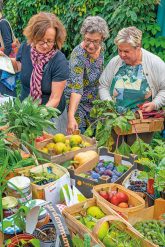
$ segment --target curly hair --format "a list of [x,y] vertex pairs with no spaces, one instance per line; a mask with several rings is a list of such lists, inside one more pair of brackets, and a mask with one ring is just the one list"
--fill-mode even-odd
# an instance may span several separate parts
[[117,46],[118,45],[122,43],[127,43],[131,45],[131,46],[136,48],[137,47],[141,46],[142,36],[142,31],[135,27],[136,26],[132,26],[130,27],[124,28],[119,31],[115,39],[114,38],[114,42]]
[[109,36],[109,31],[108,26],[105,20],[99,16],[88,16],[84,21],[81,28],[80,32],[83,36],[87,33],[96,33],[96,32],[101,34],[102,35],[102,39],[104,40],[108,38]]
[[61,48],[66,38],[66,31],[63,25],[59,19],[53,14],[45,12],[41,12],[31,17],[26,27],[25,28],[23,33],[27,39],[27,42],[30,44],[40,41],[44,36],[48,28],[54,28],[56,32],[55,40],[55,44],[58,49],[62,49]]

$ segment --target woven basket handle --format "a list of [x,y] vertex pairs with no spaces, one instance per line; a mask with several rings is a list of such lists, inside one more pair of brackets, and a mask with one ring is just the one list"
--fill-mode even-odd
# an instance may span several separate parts
[[130,225],[132,224],[125,222],[127,221],[121,218],[123,217],[118,218],[120,217],[114,216],[109,215],[107,216],[106,216],[102,218],[97,222],[92,231],[92,234],[96,237],[98,237],[98,233],[101,225],[105,222],[110,221],[119,221],[123,223],[126,227],[127,228],[133,232],[135,234],[139,236],[139,232]]
[[144,119],[143,116],[142,110],[137,110],[138,113],[140,117],[140,119]]

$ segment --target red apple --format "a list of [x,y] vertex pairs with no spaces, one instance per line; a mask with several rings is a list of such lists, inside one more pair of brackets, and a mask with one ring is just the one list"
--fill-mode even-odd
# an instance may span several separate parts
[[116,195],[119,201],[119,203],[124,202],[126,202],[127,203],[129,199],[126,193],[122,192],[118,192]]
[[108,200],[109,197],[107,191],[103,190],[100,190],[99,194],[105,199]]
[[118,206],[118,205],[120,202],[119,197],[118,199],[117,195],[114,195],[111,199],[111,203],[114,205]]
[[109,195],[108,201],[111,202],[111,198],[118,193],[117,192],[116,190],[109,190],[108,193],[108,197]]

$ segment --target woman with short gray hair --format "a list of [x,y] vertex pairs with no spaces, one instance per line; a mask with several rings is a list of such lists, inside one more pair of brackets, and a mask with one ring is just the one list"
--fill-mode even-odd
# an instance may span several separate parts
[[108,38],[109,34],[108,27],[106,21],[102,18],[98,16],[88,16],[84,21],[81,28],[82,42],[77,46],[76,46],[72,52],[69,63],[70,73],[68,82],[67,87],[65,91],[68,98],[69,103],[68,112],[68,123],[67,130],[68,134],[72,134],[78,127],[81,131],[83,133],[88,126],[92,120],[90,117],[90,111],[92,107],[92,101],[97,99],[98,93],[98,88],[99,78],[103,70],[104,54],[104,50],[103,41]]
[[107,25],[106,21],[102,18],[98,16],[90,16],[86,18],[83,23],[81,28],[80,32],[84,37],[86,33],[100,33],[102,35],[102,39],[103,41],[108,38],[109,34],[108,26]]
[[[119,55],[112,58],[100,77],[99,93],[101,100],[114,100],[116,103],[118,111],[123,112],[128,109],[135,111],[141,103],[143,112],[149,112],[160,109],[163,106],[165,106],[165,63],[157,56],[141,47],[142,37],[142,32],[137,28],[133,26],[125,28],[119,31],[114,41],[117,46]],[[145,136],[149,136],[147,132]]]
[[127,43],[131,45],[133,47],[141,47],[142,39],[142,31],[133,26],[132,27],[124,28],[118,32],[118,33],[114,41],[114,42],[117,46],[122,43]]

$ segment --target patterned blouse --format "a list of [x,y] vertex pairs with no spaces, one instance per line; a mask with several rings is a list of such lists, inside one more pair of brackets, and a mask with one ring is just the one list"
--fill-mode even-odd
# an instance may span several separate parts
[[98,92],[99,78],[103,70],[103,62],[104,60],[103,49],[102,49],[99,57],[95,60],[89,56],[85,49],[82,48],[79,44],[72,52],[71,57],[69,63],[69,67],[70,73],[69,78],[67,82],[67,86],[65,90],[66,98],[69,100],[71,93],[77,93],[81,95],[82,95],[82,97],[77,110],[75,117],[79,125],[79,128],[84,128],[88,127],[92,120],[89,115],[90,115],[90,111],[92,107],[92,101],[98,99]]
[[118,111],[120,112],[124,112],[127,108],[132,109],[132,110],[137,109],[137,105],[140,104],[144,103],[146,101],[151,101],[152,99],[152,93],[148,83],[143,72],[143,69],[141,64],[136,66],[132,66],[128,65],[123,62],[122,66],[119,69],[119,70],[113,79],[110,89],[110,94],[111,96],[115,101],[118,107]]

